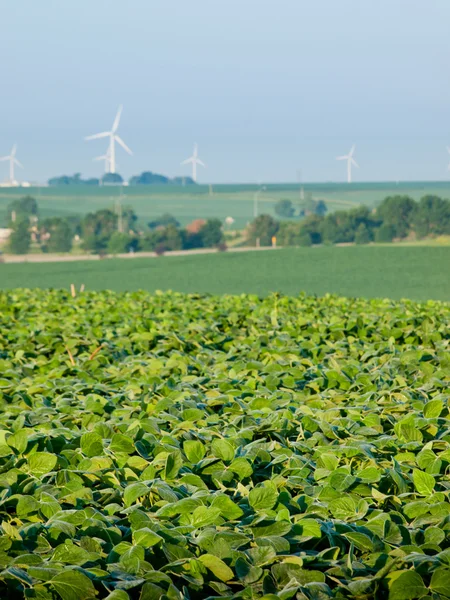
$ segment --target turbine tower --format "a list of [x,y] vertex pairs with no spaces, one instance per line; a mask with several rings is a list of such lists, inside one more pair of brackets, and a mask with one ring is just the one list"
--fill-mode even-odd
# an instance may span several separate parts
[[359,166],[353,157],[353,156],[355,149],[355,145],[353,145],[348,155],[345,155],[337,157],[336,160],[346,160],[347,162],[347,179],[348,183],[352,183],[352,165],[353,165],[359,168]]
[[[117,134],[117,130],[119,125],[122,109],[122,104],[119,108],[113,123],[111,131],[108,131],[88,136],[84,140],[91,140],[109,137],[109,147],[106,155],[101,158],[105,160],[105,172],[116,173],[115,142],[117,142],[128,154],[132,155],[132,152],[124,142]],[[106,160],[107,156],[109,160]]]
[[180,163],[182,164],[180,165],[192,164],[192,178],[195,183],[197,180],[197,165],[199,165],[205,167],[207,166],[198,158],[198,145],[196,142],[194,145],[193,155],[189,158]]
[[[110,172],[110,160],[109,149],[110,151],[109,145],[108,147],[105,154],[94,158],[93,160],[96,161],[101,161],[103,160],[105,164],[105,171],[106,173]],[[119,166],[116,161],[116,167]]]
[[18,145],[14,144],[11,150],[10,155],[6,156],[0,158],[0,161],[9,161],[9,183],[13,185],[16,183],[14,175],[14,169],[15,165],[19,166],[19,167],[23,168],[23,165],[18,161],[16,157],[17,146]]
[[[447,151],[450,155],[450,148],[448,145],[447,147]],[[450,162],[447,168],[448,171],[450,171]]]

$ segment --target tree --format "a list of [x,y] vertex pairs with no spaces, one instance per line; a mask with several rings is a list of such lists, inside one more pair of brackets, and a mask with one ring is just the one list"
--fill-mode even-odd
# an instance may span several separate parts
[[72,247],[73,233],[72,228],[67,220],[57,217],[45,219],[41,224],[40,233],[41,241],[43,242],[42,249],[47,252],[70,252]]
[[65,175],[54,177],[49,179],[48,182],[49,186],[79,185],[99,185],[100,181],[98,178],[90,178],[86,180],[83,180],[80,173],[76,173],[71,176]]
[[222,243],[224,238],[222,228],[222,222],[218,219],[209,219],[202,227],[199,232],[202,242],[203,247],[213,247],[217,246]]
[[270,215],[262,214],[255,219],[250,225],[248,232],[248,238],[252,243],[256,244],[258,239],[261,246],[270,246],[272,243],[272,237],[276,235],[279,228],[279,223],[273,219]]
[[166,184],[170,183],[170,179],[168,177],[148,171],[143,172],[139,175],[132,176],[129,181],[129,185],[139,185]]
[[24,219],[30,220],[30,217],[37,217],[38,213],[38,205],[36,199],[30,196],[26,196],[19,199],[12,201],[7,207],[7,219],[8,223],[12,223]]
[[274,210],[277,215],[283,218],[290,218],[294,217],[295,211],[291,200],[287,199],[280,199],[275,205]]
[[98,252],[106,250],[109,239],[117,229],[117,215],[112,211],[108,209],[104,209],[94,213],[90,213],[85,216],[81,224],[83,241],[83,247],[87,250]]
[[363,244],[367,244],[372,241],[372,237],[371,232],[365,223],[360,223],[355,232],[354,240],[356,244],[362,245]]
[[9,249],[11,253],[16,254],[25,254],[29,251],[31,239],[29,228],[29,220],[26,218],[22,218],[16,223],[14,228],[9,238]]
[[383,224],[375,230],[375,241],[378,243],[386,243],[391,242],[395,236],[395,228],[391,225]]
[[450,201],[434,195],[425,195],[419,202],[412,218],[412,223],[418,237],[422,238],[428,236],[450,234]]
[[137,251],[139,248],[139,241],[137,237],[132,235],[128,233],[123,233],[116,231],[111,236],[108,241],[107,249],[110,254],[119,254],[126,253],[132,251]]
[[178,228],[180,227],[180,223],[178,221],[175,217],[168,213],[164,213],[163,215],[157,218],[152,221],[148,222],[148,227],[151,229],[155,229],[159,227],[165,227],[169,225],[173,225]]
[[322,243],[322,230],[323,218],[316,215],[310,215],[304,219],[301,223],[300,228],[300,236],[302,237],[308,235],[310,239],[312,244],[318,244]]
[[123,183],[123,179],[120,174],[116,173],[105,173],[102,178],[101,180],[103,184],[109,185],[114,184],[121,184]]
[[394,237],[403,238],[407,236],[411,229],[412,222],[417,206],[416,202],[408,196],[395,195],[385,198],[376,211],[377,216],[383,224],[392,226],[394,230]]
[[322,200],[320,200],[316,202],[314,209],[314,214],[318,215],[319,216],[325,216],[328,210],[326,203]]
[[143,250],[163,252],[182,249],[183,245],[183,240],[181,232],[172,224],[167,225],[169,226],[155,229],[148,233],[143,239],[141,244]]

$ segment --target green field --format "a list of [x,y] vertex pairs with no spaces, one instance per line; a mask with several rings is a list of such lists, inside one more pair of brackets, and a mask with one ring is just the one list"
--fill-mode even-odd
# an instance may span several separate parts
[[203,296],[199,295],[91,292],[73,299],[67,291],[24,291],[0,292],[0,598],[14,600],[402,600],[447,600],[450,596],[450,513],[449,490],[450,442],[448,325],[450,304],[307,297]]
[[[209,186],[157,186],[109,187],[73,186],[59,187],[13,188],[0,188],[0,226],[5,224],[6,207],[12,199],[28,194],[37,198],[39,204],[41,216],[66,216],[85,213],[103,208],[113,208],[119,197],[123,193],[122,204],[132,206],[143,224],[165,212],[172,213],[184,225],[197,218],[209,218],[216,217],[222,220],[229,216],[235,218],[235,227],[242,228],[253,219],[253,207],[255,191],[259,188],[254,185],[213,185],[211,195]],[[450,182],[400,182],[399,184],[389,183],[319,184],[304,184],[305,194],[311,193],[313,198],[317,200],[321,199],[326,202],[329,210],[346,209],[362,204],[374,207],[388,195],[402,193],[418,199],[425,194],[436,194],[450,198]],[[274,214],[274,205],[282,198],[291,199],[295,204],[300,202],[299,184],[267,184],[259,196],[259,213]]]
[[108,289],[117,291],[138,290],[174,290],[184,292],[206,292],[216,294],[231,294],[250,293],[266,295],[274,291],[295,295],[302,291],[320,295],[332,293],[348,296],[369,297],[409,298],[419,300],[436,299],[450,301],[450,247],[403,247],[391,245],[379,247],[340,247],[294,248],[269,251],[238,253],[221,253],[195,256],[119,259],[57,263],[0,264],[0,288],[68,288],[72,282],[79,286],[84,283],[88,290]]

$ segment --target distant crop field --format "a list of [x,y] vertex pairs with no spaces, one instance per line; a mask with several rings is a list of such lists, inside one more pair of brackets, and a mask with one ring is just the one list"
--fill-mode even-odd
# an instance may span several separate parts
[[64,263],[18,264],[0,264],[0,288],[68,288],[72,282],[78,287],[84,283],[88,290],[108,289],[118,291],[141,290],[168,290],[220,294],[233,294],[250,293],[264,296],[272,292],[295,295],[301,292],[320,295],[330,293],[353,297],[385,297],[394,299],[433,300],[450,301],[450,246],[424,247],[401,247],[393,246],[370,247],[372,246],[303,248],[292,248],[266,252],[222,253],[197,256],[121,259]]
[[[0,188],[0,226],[5,224],[6,207],[12,199],[28,194],[37,198],[42,216],[66,216],[86,213],[104,208],[112,208],[122,194],[122,203],[133,207],[143,224],[165,212],[171,213],[184,225],[197,218],[218,218],[222,220],[229,216],[235,218],[235,227],[242,228],[254,217],[254,198],[258,185],[200,185],[198,186],[169,186],[103,187],[79,186],[24,188]],[[330,211],[350,208],[361,204],[374,207],[388,195],[397,194],[408,194],[417,199],[426,194],[438,194],[445,197],[450,197],[450,182],[400,183],[335,184],[305,184],[303,193],[317,200],[325,200]],[[267,184],[259,194],[258,207],[259,213],[266,213],[274,215],[275,204],[281,199],[290,199],[295,204],[301,204],[300,184]]]

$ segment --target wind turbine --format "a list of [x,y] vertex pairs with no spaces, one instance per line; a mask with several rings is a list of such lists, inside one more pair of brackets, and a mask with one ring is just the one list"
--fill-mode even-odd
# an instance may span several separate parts
[[207,166],[198,158],[198,145],[196,142],[194,145],[193,155],[189,158],[180,163],[182,164],[180,165],[192,164],[192,178],[195,183],[197,180],[197,165],[199,165],[205,167]]
[[[108,137],[109,139],[109,147],[106,155],[101,159],[105,159],[105,166],[106,172],[112,173],[116,173],[115,146],[116,141],[128,154],[132,155],[132,152],[124,142],[117,134],[117,130],[119,125],[122,109],[122,105],[120,105],[112,126],[112,130],[85,137],[86,140],[98,139]],[[108,160],[106,160],[106,156],[108,156]]]
[[352,183],[352,165],[353,165],[359,168],[359,166],[353,157],[353,156],[355,149],[355,145],[353,145],[348,155],[345,155],[337,157],[336,160],[346,160],[347,162],[347,179],[348,183]]
[[23,166],[16,158],[17,145],[14,144],[11,151],[10,155],[6,156],[0,158],[0,161],[9,161],[9,169],[10,177],[9,181],[11,185],[12,184],[16,183],[14,176],[14,169],[15,165],[19,166],[19,167],[23,168]]
[[[108,147],[105,154],[94,158],[93,160],[95,161],[99,161],[104,160],[105,164],[105,171],[106,173],[110,172],[110,162],[109,145]],[[116,161],[116,167],[119,166]]]
[[[447,150],[450,155],[450,147],[448,146],[447,145]],[[447,168],[448,171],[450,171],[450,162]]]

